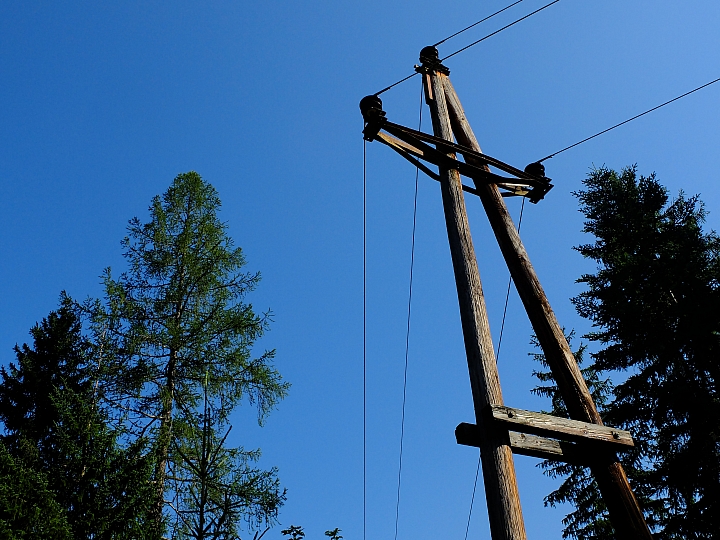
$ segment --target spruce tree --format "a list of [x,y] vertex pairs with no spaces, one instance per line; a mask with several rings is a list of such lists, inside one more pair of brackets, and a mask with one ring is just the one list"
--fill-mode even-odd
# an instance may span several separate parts
[[[687,197],[681,192],[673,202],[654,176],[638,176],[634,166],[619,173],[603,168],[592,171],[576,195],[586,219],[584,230],[596,239],[575,249],[598,264],[597,271],[579,279],[588,289],[573,299],[579,314],[591,321],[595,329],[585,337],[600,346],[592,356],[591,369],[601,378],[611,374],[621,377],[602,409],[606,423],[632,431],[637,448],[622,458],[630,480],[645,509],[649,523],[658,539],[705,539],[714,538],[720,528],[720,399],[718,384],[720,377],[720,241],[714,232],[703,232],[705,210],[698,197]],[[549,496],[549,502],[572,502],[578,509],[589,508],[588,501],[597,501],[597,487],[580,468],[551,467],[550,472],[574,475],[574,480]],[[577,538],[609,537],[584,534],[603,518],[601,505],[596,512],[576,512],[567,517],[565,535]]]
[[[227,225],[218,219],[220,201],[216,190],[195,172],[178,175],[168,190],[151,201],[149,221],[145,224],[136,217],[129,222],[128,235],[122,242],[128,269],[115,280],[108,268],[105,275],[105,301],[86,305],[92,313],[97,338],[108,352],[108,362],[103,365],[103,387],[108,399],[122,415],[122,420],[139,435],[148,436],[152,441],[155,463],[153,478],[156,489],[154,496],[155,518],[159,525],[166,515],[177,532],[185,529],[175,501],[192,497],[191,486],[186,477],[188,460],[181,454],[197,447],[204,432],[202,410],[206,391],[213,408],[212,444],[218,444],[217,434],[237,405],[245,399],[257,406],[258,421],[262,423],[268,413],[286,393],[288,387],[272,364],[275,351],[267,351],[255,358],[252,353],[253,344],[268,328],[269,314],[258,315],[244,297],[258,285],[260,274],[243,271],[245,261],[241,248],[235,247],[227,232]],[[274,471],[270,471],[263,504],[248,496],[244,512],[258,516],[261,521],[272,522],[283,499],[283,493],[275,481]],[[235,469],[245,467],[242,454],[236,454]]]
[[73,538],[65,510],[57,502],[53,492],[49,489],[47,476],[41,471],[26,466],[14,458],[8,451],[4,444],[0,441],[0,538],[7,540],[69,540]]
[[[3,449],[7,448],[6,467],[15,466],[28,483],[37,487],[35,492],[45,497],[52,496],[52,504],[48,503],[49,516],[57,508],[69,525],[69,530],[74,538],[114,539],[143,537],[152,538],[153,523],[149,519],[150,463],[144,455],[144,444],[140,440],[126,445],[122,443],[123,433],[109,425],[109,417],[98,403],[97,374],[97,359],[94,347],[81,333],[81,321],[71,299],[64,297],[60,307],[32,329],[33,344],[15,348],[16,362],[0,369],[0,419],[4,425]],[[32,510],[27,506],[20,505],[21,511]],[[26,518],[32,522],[31,513]]]

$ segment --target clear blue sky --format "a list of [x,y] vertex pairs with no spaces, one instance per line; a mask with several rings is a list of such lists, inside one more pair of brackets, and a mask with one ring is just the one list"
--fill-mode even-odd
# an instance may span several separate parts
[[[357,101],[411,72],[421,48],[500,8],[510,1],[284,2],[40,2],[5,0],[0,6],[0,361],[11,361],[13,344],[25,342],[29,328],[54,308],[61,289],[80,299],[101,294],[99,275],[104,267],[123,270],[119,241],[131,216],[146,218],[150,197],[164,191],[177,173],[195,169],[218,189],[232,236],[245,251],[249,269],[263,272],[261,288],[249,298],[257,309],[273,309],[276,323],[259,347],[277,348],[277,366],[294,387],[264,428],[255,427],[249,406],[237,411],[232,443],[263,448],[263,466],[276,466],[289,495],[279,521],[305,526],[308,540],[339,526],[347,540],[362,539],[362,124]],[[565,0],[449,61],[451,76],[484,151],[519,167],[720,75],[720,11],[717,2]],[[409,362],[405,445],[398,539],[463,539],[478,453],[454,443],[454,425],[473,418],[455,291],[437,184],[420,177],[414,299]],[[653,172],[674,192],[699,193],[709,209],[708,227],[720,229],[720,196],[717,189],[720,83],[545,163],[556,186],[543,203],[526,206],[522,236],[562,325],[588,331],[567,300],[580,290],[573,280],[593,267],[570,248],[585,240],[573,195],[592,164],[620,168],[637,162],[640,173]],[[394,530],[414,170],[377,142],[368,146],[368,539],[392,539]],[[530,330],[517,296],[512,295],[499,363],[506,404],[538,411],[549,405],[532,394]],[[516,458],[522,502],[531,539],[558,539],[565,509],[544,509],[541,498],[557,483],[543,477],[531,458]],[[494,334],[497,339],[508,276],[477,200],[467,201]],[[415,78],[383,95],[389,118],[413,127],[418,121],[419,81]],[[444,55],[544,4],[540,0],[526,0],[508,12],[441,47]],[[479,488],[469,538],[489,539],[483,494]],[[265,538],[279,539],[279,527]]]

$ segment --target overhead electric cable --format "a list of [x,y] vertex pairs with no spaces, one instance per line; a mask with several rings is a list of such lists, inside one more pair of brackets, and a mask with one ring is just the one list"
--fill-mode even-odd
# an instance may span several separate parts
[[[407,379],[409,352],[409,342],[411,319],[411,310],[413,283],[414,257],[418,191],[419,179],[419,167],[416,167],[413,213],[411,251],[408,306],[407,311],[407,318],[404,371],[403,386],[400,447],[398,478],[394,539],[397,540],[398,533],[401,481],[405,414]],[[420,101],[418,132],[421,130],[422,122],[423,88],[421,84]]]
[[561,0],[553,0],[553,1],[530,13],[512,22],[496,31],[491,33],[476,41],[442,58],[441,62],[466,50],[495,35],[534,15],[555,4]]
[[[512,277],[510,274],[507,288],[506,295],[500,331],[499,336],[497,349],[496,354],[496,363],[498,362],[504,330],[507,311],[511,286],[512,282]],[[517,230],[519,234],[522,221],[524,210],[525,201],[525,197],[522,197],[522,201],[520,213],[518,223]]]
[[367,469],[366,434],[367,419],[366,406],[366,353],[367,305],[367,278],[366,263],[367,259],[366,255],[367,249],[367,204],[366,155],[366,151],[367,141],[363,140],[363,540],[366,540],[366,473]]
[[396,86],[412,78],[417,75],[418,75],[418,72],[415,72],[398,81],[379,91],[374,94],[375,96],[379,96],[379,95]]
[[[554,0],[554,1],[527,15],[486,36],[467,46],[449,55],[442,59],[443,61],[471,47],[529,17],[555,3],[561,0]],[[501,13],[523,1],[524,0],[518,0],[502,9],[453,34],[438,42],[434,46],[441,44],[450,39],[483,22]],[[419,74],[415,72],[373,94],[377,96]]]
[[472,24],[432,45],[435,47],[455,37],[476,26],[481,23],[486,21],[493,17],[522,2],[524,0],[517,0],[511,4],[480,20]]
[[474,499],[476,491],[478,477],[481,464],[481,458],[479,457],[476,471],[472,493],[470,508],[466,526],[465,536],[464,539],[467,540],[468,536],[469,528],[471,521],[472,510],[474,503]]
[[711,81],[683,94],[634,116],[624,121],[614,125],[591,136],[581,140],[541,159],[539,162],[542,162],[592,139],[630,122],[647,114],[700,90],[713,84],[720,82],[720,78]]

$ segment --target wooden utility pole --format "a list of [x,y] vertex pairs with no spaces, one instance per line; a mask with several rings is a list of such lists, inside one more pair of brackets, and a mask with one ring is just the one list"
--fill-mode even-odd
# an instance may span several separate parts
[[[477,425],[481,428],[480,454],[491,530],[493,540],[523,540],[527,538],[523,521],[513,459],[506,430],[498,429],[484,418],[484,409],[491,404],[503,404],[502,394],[476,256],[472,242],[460,175],[457,169],[440,167],[440,178],[442,198],[460,309],[463,333]],[[426,100],[430,108],[435,136],[450,141],[454,140],[445,99],[443,79],[445,75],[432,71],[423,74]]]
[[[476,188],[512,277],[536,335],[570,415],[573,419],[599,425],[603,424],[580,370],[536,274],[496,184],[476,184]],[[617,535],[623,539],[652,539],[651,535],[625,473],[615,453],[607,452],[591,469],[599,487]],[[448,77],[442,77],[451,123],[458,143],[481,153],[480,147],[466,118],[458,97]]]
[[[622,540],[653,540],[616,453],[634,446],[630,433],[603,425],[585,381],[534,270],[502,197],[500,187],[510,195],[522,195],[537,203],[552,186],[541,163],[531,164],[523,171],[482,153],[449,77],[449,70],[439,61],[436,47],[426,47],[421,51],[418,72],[422,74],[426,100],[431,112],[434,137],[387,121],[378,95],[368,96],[361,101],[360,107],[366,122],[365,139],[381,141],[440,183],[457,291],[477,424],[460,424],[455,432],[458,443],[480,448],[483,476],[493,540],[526,539],[515,475],[512,453],[590,466],[599,487],[617,537]],[[472,244],[463,191],[479,196],[526,311],[571,418],[565,419],[504,406],[475,252]],[[462,185],[461,174],[473,179],[475,188]],[[438,175],[419,160],[431,162],[439,167]],[[488,165],[510,174],[511,178],[491,172]],[[457,154],[462,154],[464,161],[457,160]]]

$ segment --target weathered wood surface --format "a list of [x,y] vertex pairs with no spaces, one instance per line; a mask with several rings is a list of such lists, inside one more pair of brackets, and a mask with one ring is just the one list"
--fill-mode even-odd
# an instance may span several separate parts
[[536,434],[571,441],[583,441],[588,440],[625,447],[633,447],[634,443],[631,434],[627,431],[605,426],[509,407],[501,405],[491,405],[486,409],[495,421],[505,424],[508,428],[519,432]]
[[[574,419],[601,425],[602,421],[560,326],[548,301],[497,186],[476,184],[476,188],[517,290],[570,415]],[[608,464],[597,465],[591,468],[609,511],[612,523],[619,538],[630,540],[640,539],[651,540],[651,535],[621,464],[616,459]],[[480,147],[449,78],[444,77],[442,90],[446,98],[452,126],[458,143],[481,153]],[[484,165],[468,156],[467,161],[480,166]]]
[[509,431],[509,437],[510,443],[513,453],[533,457],[558,461],[575,464],[582,464],[587,465],[590,458],[587,452],[580,449],[575,444],[566,442],[528,434]]
[[[512,454],[505,434],[483,418],[482,409],[490,403],[502,403],[502,395],[477,261],[471,237],[460,176],[457,170],[440,167],[441,193],[456,284],[465,346],[477,425],[482,429],[481,459],[492,540],[523,540],[527,538],[523,520]],[[425,96],[431,112],[434,135],[452,142],[453,136],[445,98],[443,74],[431,73],[426,80]]]
[[[612,454],[601,448],[594,448],[590,445],[585,445],[512,431],[508,431],[509,444],[513,453],[526,456],[585,466],[589,466],[612,458]],[[461,423],[456,427],[455,434],[457,443],[466,446],[479,447],[481,442],[481,432],[475,424]]]

